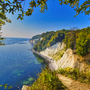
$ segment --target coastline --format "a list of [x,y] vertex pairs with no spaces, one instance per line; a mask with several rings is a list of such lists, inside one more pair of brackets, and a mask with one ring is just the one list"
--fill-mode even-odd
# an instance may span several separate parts
[[[45,59],[45,60],[47,63],[47,64],[51,71],[54,71],[58,69],[58,67],[55,60],[48,57],[38,52],[33,49],[30,49],[32,52],[40,56]],[[24,84],[21,90],[25,90],[29,89],[29,86],[25,85]]]
[[31,49],[32,52],[40,56],[45,59],[45,60],[48,64],[48,66],[51,70],[52,71],[59,69],[58,68],[58,67],[55,60],[43,55],[44,54],[42,54],[38,52],[33,49]]

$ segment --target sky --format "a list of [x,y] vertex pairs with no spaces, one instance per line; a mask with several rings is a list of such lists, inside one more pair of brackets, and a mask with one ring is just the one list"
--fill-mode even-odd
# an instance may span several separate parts
[[[86,15],[83,13],[79,14],[78,16],[74,17],[76,14],[76,13],[73,8],[72,8],[68,5],[60,5],[58,0],[48,0],[47,2],[48,8],[49,9],[44,12],[46,13],[41,13],[40,10],[40,8],[35,8],[33,14],[30,16],[26,16],[25,15],[24,20],[17,20],[18,13],[17,11],[14,15],[8,14],[7,15],[11,20],[13,22],[9,23],[5,23],[7,24],[2,26],[2,30],[0,30],[4,33],[2,33],[2,37],[15,37],[26,38],[30,38],[35,35],[40,34],[44,32],[51,31],[55,31],[65,29],[69,29],[74,27],[78,27],[80,29],[85,28],[89,26],[90,26],[90,15]],[[25,9],[27,9],[28,4],[28,0],[26,0],[25,5]],[[81,0],[80,3],[82,3],[86,0]]]

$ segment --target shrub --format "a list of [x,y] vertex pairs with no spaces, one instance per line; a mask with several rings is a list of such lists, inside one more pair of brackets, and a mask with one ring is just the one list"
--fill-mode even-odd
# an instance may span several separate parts
[[66,89],[66,85],[65,87],[60,80],[56,77],[56,72],[55,71],[53,72],[49,69],[47,67],[41,71],[43,72],[39,74],[39,77],[33,84],[30,88],[30,90],[65,90]]

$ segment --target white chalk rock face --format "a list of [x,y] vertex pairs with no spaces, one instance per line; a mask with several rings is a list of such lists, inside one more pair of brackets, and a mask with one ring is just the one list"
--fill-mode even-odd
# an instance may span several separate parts
[[68,49],[64,54],[62,58],[59,60],[57,62],[58,67],[62,68],[66,68],[69,67],[74,68],[75,61],[74,58],[75,60],[74,55],[72,49]]
[[54,71],[58,70],[58,67],[55,60],[53,62],[52,60],[50,64],[49,62],[49,67],[52,71],[56,70]]
[[62,42],[61,42],[57,44],[57,48],[55,49],[54,54],[58,52],[59,50],[63,50],[64,49],[66,45]]
[[45,49],[46,50],[39,52],[42,54],[50,58],[53,58],[49,56],[49,54],[53,54],[52,55],[56,53],[60,50],[64,49],[66,45],[62,42],[59,42],[50,47]]
[[78,59],[78,55],[73,54],[73,50],[69,48],[69,49],[66,50],[61,58],[56,61],[54,60],[53,59],[50,55],[53,55],[59,51],[61,51],[66,48],[64,47],[66,46],[63,42],[59,42],[50,47],[45,49],[45,50],[40,52],[40,54],[41,54],[49,58],[50,60],[51,58],[54,62],[49,64],[50,69],[51,68],[54,67],[54,70],[57,70],[59,68],[67,68],[68,67],[73,68],[77,68],[75,67],[80,68],[80,71],[82,71],[84,67],[84,64],[79,62]]
[[31,38],[30,42],[35,45],[36,44],[38,44],[36,43],[40,40],[38,39],[36,39],[32,40]]
[[22,89],[20,90],[30,90],[29,87],[30,86],[23,85]]

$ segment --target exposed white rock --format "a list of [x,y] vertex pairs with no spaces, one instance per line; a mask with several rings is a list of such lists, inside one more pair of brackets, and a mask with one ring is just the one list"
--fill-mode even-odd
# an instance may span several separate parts
[[30,40],[31,43],[34,44],[35,44],[35,41],[34,40]]
[[30,86],[23,85],[22,89],[20,90],[30,90],[29,87]]
[[62,68],[66,68],[69,67],[74,68],[75,64],[74,66],[75,62],[74,58],[75,60],[73,52],[71,49],[68,49],[64,54],[61,59],[57,61],[57,63],[58,67]]
[[40,38],[40,41],[44,39],[42,38]]
[[36,39],[31,39],[30,42],[35,45],[36,44],[40,41],[44,39],[43,38],[40,38]]
[[54,54],[60,50],[64,49],[66,45],[62,42],[58,42],[60,43],[57,43],[57,46],[54,52]]
[[37,42],[38,41],[40,40],[38,39],[34,39],[32,40],[31,38],[30,42],[35,45]]
[[[80,71],[82,71],[84,67],[84,64],[79,62],[78,59],[78,55],[73,54],[73,50],[69,48],[69,49],[66,50],[61,58],[57,61],[54,60],[55,61],[54,64],[49,64],[50,67],[53,67],[51,66],[56,67],[55,70],[57,70],[59,68],[67,68],[68,67],[73,68],[77,68],[75,67],[80,68]],[[43,51],[40,52],[41,55],[48,57],[48,58],[53,60],[54,59],[48,55],[50,54],[53,55],[59,51],[65,48],[66,45],[63,43],[59,42],[57,43],[52,46],[48,48]],[[54,65],[56,66],[53,66]]]
[[42,54],[50,58],[53,58],[49,56],[49,54],[53,54],[52,55],[56,53],[60,50],[64,49],[66,45],[62,42],[59,42],[50,47],[45,49],[46,50],[39,52]]

